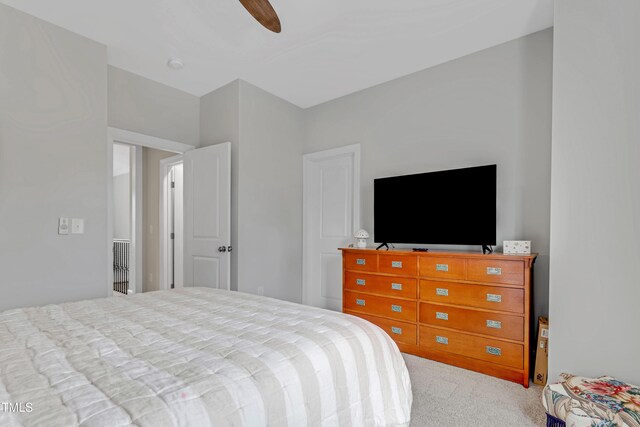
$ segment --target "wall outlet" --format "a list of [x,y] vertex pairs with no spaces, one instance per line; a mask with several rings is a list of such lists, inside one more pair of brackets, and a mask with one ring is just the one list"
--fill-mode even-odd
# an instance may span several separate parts
[[74,218],[72,219],[71,220],[71,233],[74,234],[84,234],[84,219],[80,218]]
[[257,288],[257,295],[263,296],[264,294],[264,288],[265,287],[261,286]]
[[61,235],[68,235],[69,233],[69,218],[65,218],[61,217],[59,218],[58,229],[58,234]]

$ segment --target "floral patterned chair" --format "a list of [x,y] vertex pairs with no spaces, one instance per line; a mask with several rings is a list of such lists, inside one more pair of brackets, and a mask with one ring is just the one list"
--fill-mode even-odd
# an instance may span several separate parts
[[575,376],[567,374],[562,374],[563,382],[547,385],[543,393],[543,403],[547,413],[547,427],[640,427],[640,388],[606,376],[593,379]]

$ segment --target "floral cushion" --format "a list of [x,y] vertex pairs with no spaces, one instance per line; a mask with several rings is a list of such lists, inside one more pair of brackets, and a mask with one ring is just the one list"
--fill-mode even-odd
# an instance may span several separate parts
[[640,427],[640,388],[607,376],[594,379],[579,377],[567,374],[562,374],[563,382],[545,386],[543,396],[543,403],[548,414],[553,418],[564,421],[567,427]]

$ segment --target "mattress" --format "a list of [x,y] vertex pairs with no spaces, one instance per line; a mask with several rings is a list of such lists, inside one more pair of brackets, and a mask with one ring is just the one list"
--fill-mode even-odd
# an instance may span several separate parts
[[121,297],[114,297],[41,307],[11,310],[0,313],[0,425],[97,426],[401,426],[409,425],[412,396],[409,375],[398,348],[385,332],[367,321],[348,315],[249,294],[204,288],[186,288]]

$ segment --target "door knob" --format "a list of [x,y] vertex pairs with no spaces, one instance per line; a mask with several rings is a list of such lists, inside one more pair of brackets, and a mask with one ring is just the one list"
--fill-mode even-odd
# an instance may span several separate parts
[[228,252],[232,252],[232,246],[228,246],[227,248]]
[[227,248],[224,246],[220,246],[219,248],[218,246],[218,251],[223,253],[227,251]]

